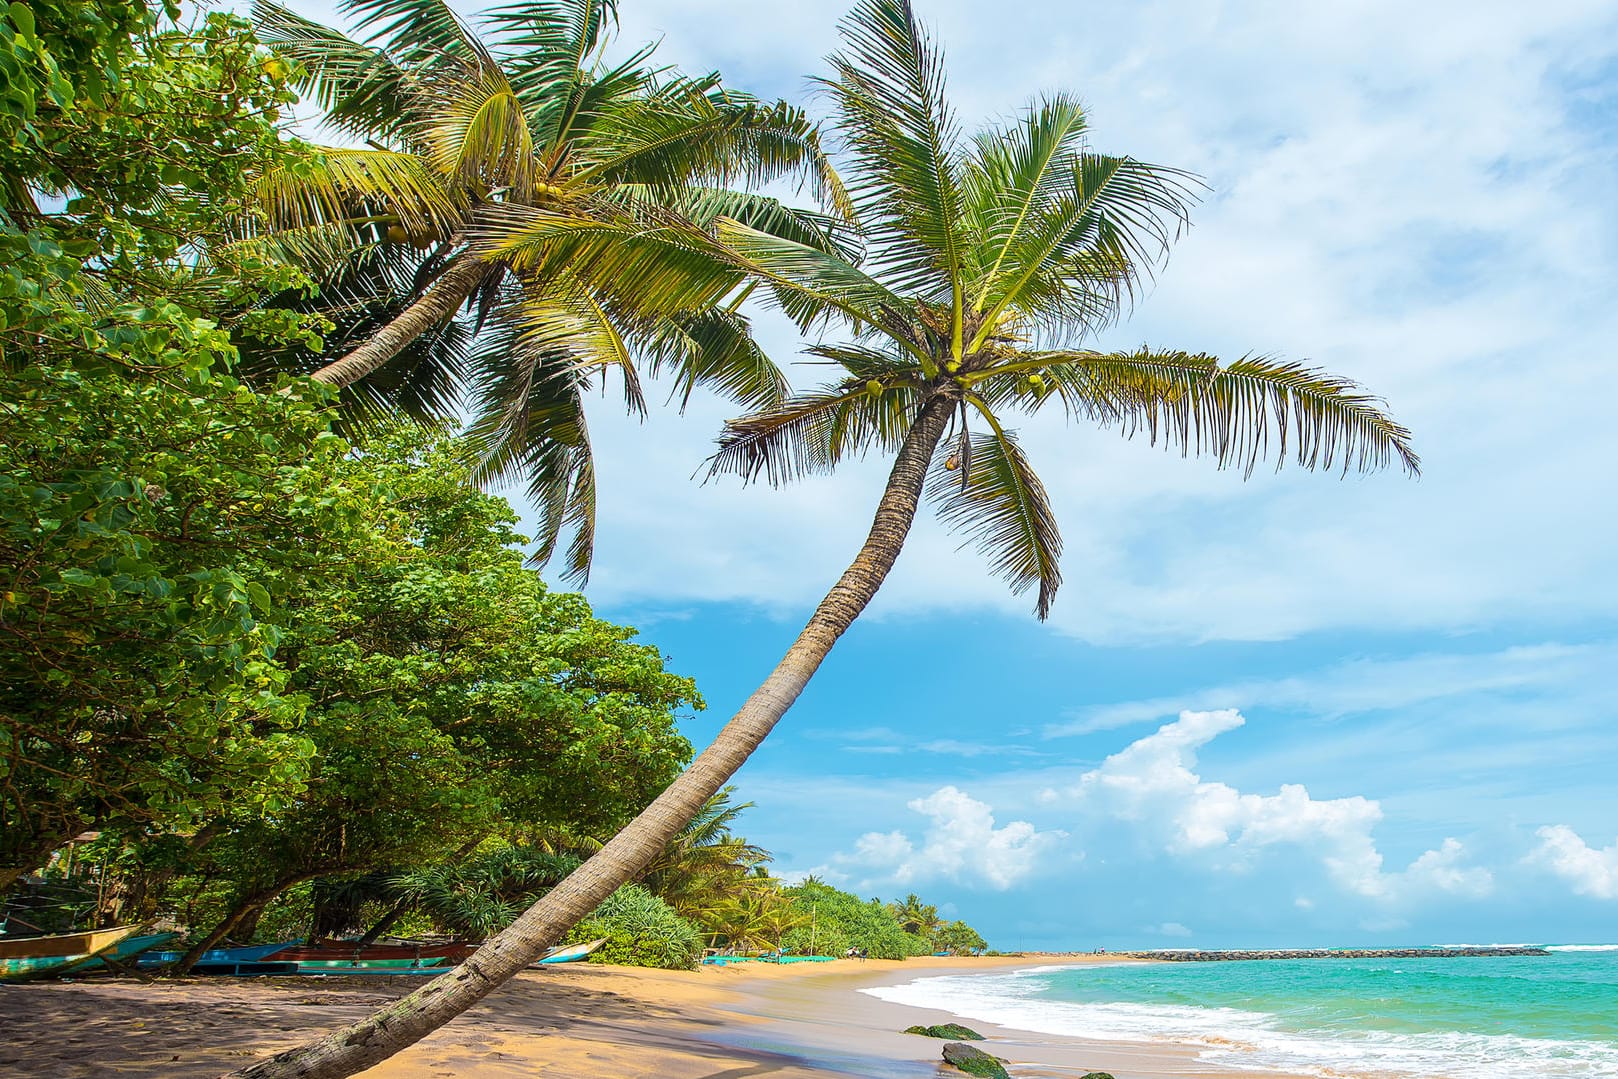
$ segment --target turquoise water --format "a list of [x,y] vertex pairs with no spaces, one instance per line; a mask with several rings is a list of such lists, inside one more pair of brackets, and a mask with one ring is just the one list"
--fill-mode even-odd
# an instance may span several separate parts
[[1105,1040],[1163,1040],[1197,1045],[1204,1060],[1240,1068],[1285,1070],[1327,1075],[1618,1077],[1618,946],[1563,947],[1544,957],[1299,960],[1052,967],[999,974],[937,977],[867,992],[893,1000],[1017,1028]]

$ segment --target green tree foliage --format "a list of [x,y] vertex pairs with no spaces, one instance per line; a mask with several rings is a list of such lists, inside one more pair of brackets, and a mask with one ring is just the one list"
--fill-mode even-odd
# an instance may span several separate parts
[[938,926],[931,935],[931,942],[935,951],[947,951],[954,955],[976,954],[988,949],[987,941],[974,929],[962,921],[949,921]]
[[509,505],[470,486],[466,453],[458,443],[426,443],[418,432],[400,432],[326,464],[325,490],[354,493],[356,522],[345,534],[310,538],[307,549],[321,567],[320,575],[285,591],[271,614],[281,633],[275,661],[304,705],[300,734],[313,746],[307,785],[272,813],[235,808],[205,856],[238,884],[233,918],[248,918],[283,889],[303,880],[427,864],[502,831],[539,826],[611,830],[665,786],[689,755],[689,743],[673,728],[673,712],[698,700],[692,682],[665,672],[657,649],[632,643],[633,631],[594,619],[581,597],[551,593],[523,561]]
[[[257,47],[244,21],[214,14],[194,28],[160,28],[158,16],[139,4],[17,4],[0,13],[0,175],[0,495],[0,749],[0,888],[82,827],[121,823],[193,824],[231,797],[271,810],[300,785],[312,747],[296,731],[302,707],[271,662],[279,631],[264,619],[308,537],[343,530],[345,507],[320,488],[311,470],[342,452],[315,405],[286,398],[259,400],[227,374],[236,353],[225,324],[242,299],[300,278],[233,245],[229,222],[240,219],[254,175],[298,156],[276,131],[287,72]],[[236,329],[281,339],[309,336],[311,325],[293,316],[246,319]]]
[[783,890],[799,913],[808,916],[809,922],[783,934],[783,945],[795,952],[841,956],[851,947],[863,950],[872,958],[895,960],[930,952],[927,942],[904,932],[887,907],[878,900],[867,900],[812,879]]
[[594,962],[673,969],[690,969],[695,967],[703,949],[702,940],[696,929],[660,899],[638,885],[627,885],[614,892],[568,935],[566,943],[581,943],[604,938],[605,942],[589,959]]

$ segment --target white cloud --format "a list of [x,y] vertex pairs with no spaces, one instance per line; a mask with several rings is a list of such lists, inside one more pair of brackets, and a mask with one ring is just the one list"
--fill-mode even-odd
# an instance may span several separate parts
[[1179,719],[1138,740],[1082,776],[1070,795],[1079,809],[1133,822],[1141,833],[1156,838],[1171,855],[1199,858],[1228,871],[1248,871],[1268,849],[1288,845],[1317,860],[1337,885],[1364,898],[1398,901],[1423,890],[1475,897],[1488,893],[1493,881],[1488,871],[1460,865],[1464,851],[1458,840],[1446,839],[1440,849],[1426,852],[1401,873],[1387,873],[1371,832],[1384,816],[1379,802],[1359,796],[1315,800],[1302,784],[1282,784],[1275,795],[1245,793],[1225,783],[1206,780],[1196,771],[1198,750],[1219,735],[1240,728],[1246,721],[1235,709],[1213,711],[1181,713]]
[[1453,838],[1446,838],[1439,849],[1427,851],[1413,862],[1405,872],[1406,883],[1413,888],[1425,888],[1463,897],[1481,898],[1492,893],[1494,882],[1492,873],[1487,868],[1463,866],[1460,861],[1467,856],[1462,844]]
[[1179,938],[1188,938],[1193,936],[1193,931],[1181,923],[1175,922],[1165,922],[1155,926],[1148,926],[1142,931],[1156,935]]
[[1065,836],[1061,831],[1039,831],[1027,821],[1014,821],[996,828],[992,807],[949,785],[923,798],[911,800],[907,807],[931,819],[919,847],[902,831],[864,833],[856,842],[853,853],[834,857],[835,863],[864,870],[872,881],[885,881],[900,885],[941,878],[968,883],[982,883],[1001,891],[1030,876],[1039,866],[1039,861]]
[[1570,883],[1575,893],[1601,899],[1618,899],[1618,840],[1604,849],[1591,848],[1575,830],[1565,825],[1542,826],[1536,833],[1542,842],[1529,857],[1530,862],[1548,867],[1554,873]]

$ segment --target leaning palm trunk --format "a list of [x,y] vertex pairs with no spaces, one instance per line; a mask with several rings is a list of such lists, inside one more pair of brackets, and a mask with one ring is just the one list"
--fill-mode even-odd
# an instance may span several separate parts
[[867,538],[857,556],[823,600],[779,664],[695,762],[625,829],[505,930],[490,939],[463,965],[354,1025],[231,1074],[246,1079],[339,1079],[375,1065],[452,1020],[534,961],[616,889],[634,878],[740,767],[786,713],[839,638],[873,598],[897,559],[915,515],[931,459],[958,402],[946,389],[927,401],[901,446]]
[[421,336],[452,318],[482,280],[487,265],[464,251],[455,258],[424,294],[365,342],[338,359],[312,373],[312,379],[342,388],[350,385],[381,367]]

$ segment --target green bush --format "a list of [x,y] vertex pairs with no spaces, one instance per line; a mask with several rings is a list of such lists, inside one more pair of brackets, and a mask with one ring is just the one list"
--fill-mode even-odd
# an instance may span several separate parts
[[567,943],[582,943],[604,937],[605,943],[589,957],[592,962],[671,969],[694,969],[702,953],[703,943],[696,929],[659,898],[638,885],[628,885],[618,889],[568,935]]
[[862,949],[872,958],[899,959],[927,953],[931,950],[927,941],[904,932],[885,905],[876,900],[865,901],[815,879],[783,890],[793,901],[793,908],[812,920],[810,924],[790,931],[783,937],[783,946],[794,952],[839,956],[852,947]]

